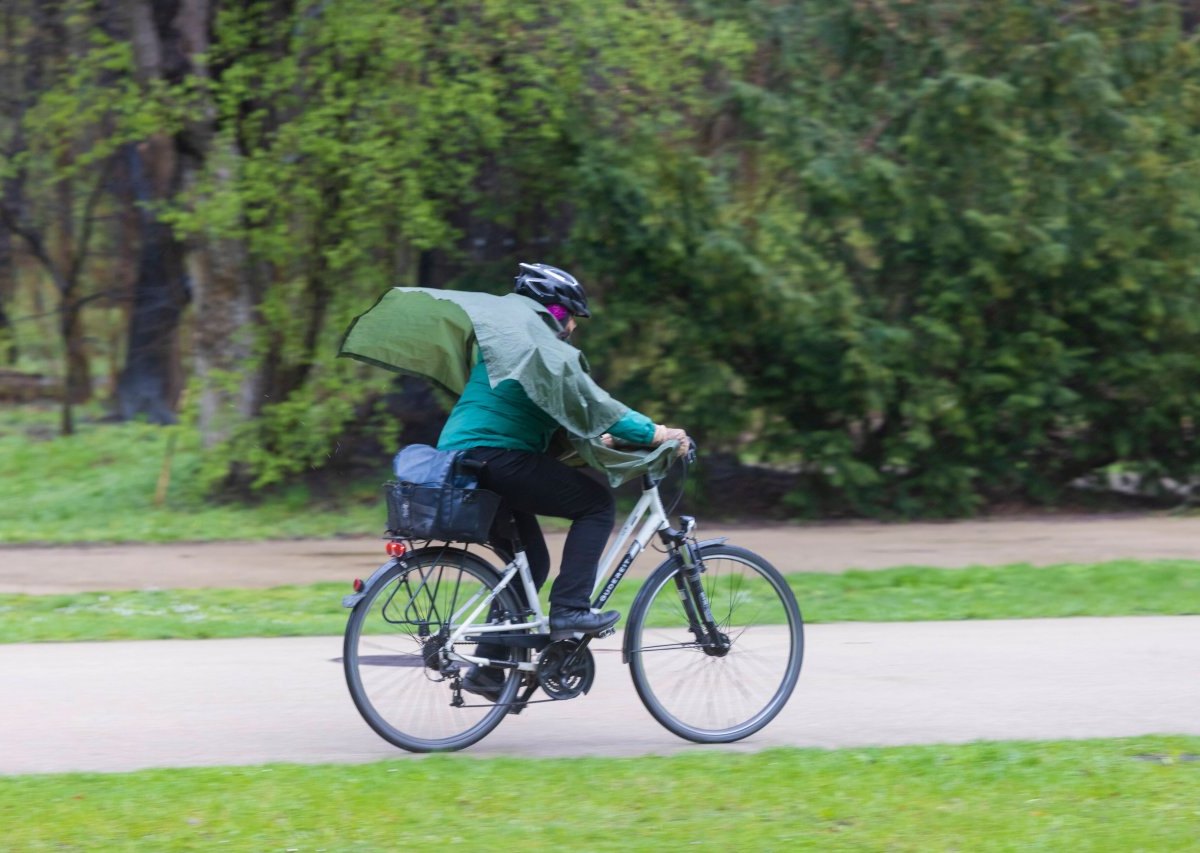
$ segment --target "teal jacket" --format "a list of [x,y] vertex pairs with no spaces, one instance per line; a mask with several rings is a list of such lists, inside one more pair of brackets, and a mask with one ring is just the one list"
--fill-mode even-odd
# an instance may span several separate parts
[[[463,392],[445,424],[438,442],[439,450],[462,450],[478,447],[489,447],[542,453],[546,451],[554,433],[560,426],[556,420],[536,405],[516,380],[504,380],[493,388],[490,383],[485,363],[480,359],[473,369]],[[653,422],[643,414],[630,409],[606,431],[624,443],[647,446],[652,443],[655,430]]]

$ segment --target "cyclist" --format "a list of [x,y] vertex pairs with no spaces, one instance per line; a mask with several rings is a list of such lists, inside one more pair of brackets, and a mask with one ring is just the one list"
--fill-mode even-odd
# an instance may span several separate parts
[[[560,571],[550,591],[550,629],[554,637],[601,632],[616,624],[621,615],[615,610],[593,613],[589,604],[596,570],[614,523],[616,506],[608,488],[577,469],[567,466],[546,452],[559,423],[531,400],[519,383],[508,379],[492,387],[483,361],[476,362],[464,391],[451,412],[438,441],[438,450],[465,450],[465,457],[484,464],[479,476],[480,486],[501,495],[512,514],[530,565],[532,577],[539,590],[549,575],[550,557],[536,515],[569,519],[572,523],[564,546]],[[538,312],[553,328],[560,340],[567,341],[576,326],[576,318],[590,318],[587,296],[581,284],[568,272],[548,265],[523,263],[513,291],[546,307],[553,319]],[[642,414],[630,409],[606,431],[613,441],[653,447],[677,439],[681,456],[688,451],[689,440],[684,430],[656,424]],[[495,700],[503,683],[503,674],[495,668],[472,667],[463,680],[463,688]],[[483,643],[476,655],[494,658],[504,655],[504,648]]]

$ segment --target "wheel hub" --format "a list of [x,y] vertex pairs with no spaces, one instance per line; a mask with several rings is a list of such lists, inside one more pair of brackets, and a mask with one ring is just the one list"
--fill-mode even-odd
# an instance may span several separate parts
[[732,645],[728,635],[722,632],[717,632],[717,643],[705,642],[703,648],[706,655],[717,657],[725,657],[729,652]]
[[447,639],[445,635],[439,633],[424,642],[421,649],[425,667],[439,674],[443,674],[444,666],[444,657],[442,653]]

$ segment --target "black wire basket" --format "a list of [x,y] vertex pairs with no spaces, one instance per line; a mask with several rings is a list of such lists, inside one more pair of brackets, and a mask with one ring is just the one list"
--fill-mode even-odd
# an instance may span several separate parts
[[492,523],[501,503],[501,496],[485,489],[422,485],[405,482],[388,482],[384,487],[388,513],[388,534],[393,536],[419,540],[441,540],[472,543],[486,543]]

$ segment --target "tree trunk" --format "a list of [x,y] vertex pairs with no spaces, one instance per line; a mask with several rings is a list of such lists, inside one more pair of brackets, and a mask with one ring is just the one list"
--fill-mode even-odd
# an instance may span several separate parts
[[[191,147],[181,136],[174,138],[156,136],[127,150],[129,171],[139,209],[140,249],[125,364],[117,383],[117,412],[124,420],[143,415],[156,423],[173,423],[182,387],[178,332],[182,312],[188,301],[183,244],[153,212],[154,204],[173,199],[185,181],[184,171],[189,166],[180,148]],[[156,80],[177,82],[192,71],[194,58],[208,49],[209,0],[167,0],[163,2],[129,0],[126,5],[139,82],[146,84]]]
[[[194,299],[194,318],[192,344],[199,428],[203,446],[210,447],[227,438],[234,427],[256,416],[263,397],[263,372],[255,368],[254,335],[258,297],[256,275],[243,240],[219,234],[199,234],[189,240],[187,266]],[[211,17],[217,0],[182,0],[177,18],[181,33],[192,50],[206,52],[211,38]],[[213,152],[214,126],[210,116],[190,127],[187,137],[192,155],[191,168],[185,168],[183,179],[185,188],[198,175],[205,159],[213,155],[226,162],[236,162],[241,154],[231,142],[231,150]],[[217,169],[211,177],[220,184],[230,184],[235,178],[228,169]],[[207,74],[207,69],[196,69],[196,73]]]
[[61,415],[61,435],[70,435],[74,433],[74,421],[73,406],[89,400],[91,393],[90,363],[87,356],[79,307],[64,299],[60,307],[60,331],[63,342],[66,366]]
[[11,365],[16,364],[18,353],[16,330],[8,311],[16,291],[16,269],[11,234],[6,228],[0,227],[0,363]]
[[59,238],[56,243],[54,265],[61,273],[59,280],[60,302],[60,326],[66,359],[64,383],[64,401],[77,404],[89,401],[92,395],[92,383],[90,363],[84,340],[81,317],[77,305],[79,279],[86,247],[76,248],[75,194],[73,183],[64,180],[59,182],[56,195]]
[[[244,246],[240,241],[210,237],[188,257],[195,297],[194,352],[194,372],[199,391],[199,427],[203,445],[208,448],[224,439],[235,425],[254,416],[260,397],[258,376],[251,371],[253,340],[251,336],[255,310],[251,277]],[[231,386],[229,377],[242,377],[236,388]]]
[[184,274],[183,247],[168,226],[158,220],[149,204],[173,196],[178,179],[178,158],[172,141],[164,137],[157,137],[144,144],[127,148],[127,156],[134,194],[139,204],[140,249],[125,363],[117,384],[117,412],[123,420],[145,415],[152,423],[173,423],[180,394],[182,373],[178,343],[178,328],[182,312],[188,300]]

